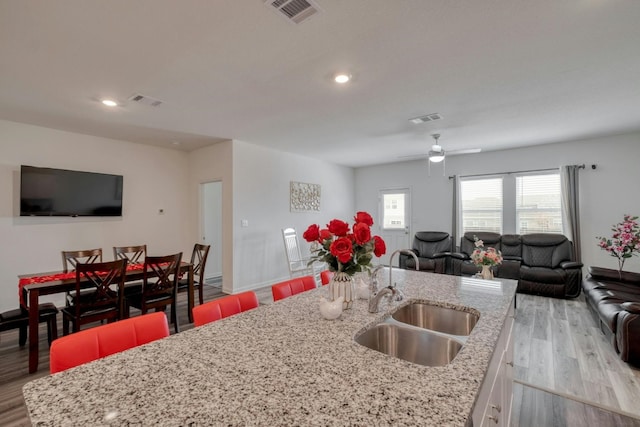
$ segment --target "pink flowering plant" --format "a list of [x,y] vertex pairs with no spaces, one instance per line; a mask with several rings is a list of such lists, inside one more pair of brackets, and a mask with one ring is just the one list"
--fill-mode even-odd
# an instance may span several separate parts
[[477,266],[487,265],[490,266],[500,265],[503,260],[501,252],[492,247],[485,248],[483,241],[474,236],[475,248],[470,257],[473,263]]
[[622,222],[615,224],[612,228],[613,234],[611,238],[601,237],[597,237],[599,247],[618,259],[619,271],[621,275],[625,260],[632,257],[640,252],[640,227],[637,221],[638,217],[625,214]]

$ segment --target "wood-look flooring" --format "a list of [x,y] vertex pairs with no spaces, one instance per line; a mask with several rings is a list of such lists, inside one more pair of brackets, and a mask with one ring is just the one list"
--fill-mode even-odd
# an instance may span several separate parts
[[[583,299],[563,300],[519,294],[514,334],[516,383],[514,389],[512,427],[575,426],[619,426],[640,427],[640,371],[622,362],[594,322]],[[19,348],[17,331],[3,332],[0,337],[0,426],[30,426],[22,394],[22,385],[34,379],[48,375],[48,356],[45,326],[40,326],[40,358],[39,371],[32,375],[27,374],[28,347]],[[186,311],[186,293],[179,296],[178,311],[182,330],[190,329]],[[261,304],[273,303],[270,287],[256,291]],[[205,286],[205,297],[207,301],[223,296],[218,287]]]
[[519,294],[517,294],[517,312],[514,330],[514,359],[516,380],[582,402],[613,411],[623,413],[640,418],[640,370],[622,361],[597,325],[582,296],[571,300],[566,300]]

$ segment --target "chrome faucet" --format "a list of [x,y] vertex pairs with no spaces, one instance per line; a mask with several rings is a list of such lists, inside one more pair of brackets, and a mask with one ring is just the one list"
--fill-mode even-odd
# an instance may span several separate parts
[[378,292],[378,279],[377,275],[380,270],[385,266],[379,265],[372,270],[371,275],[369,286],[369,297],[368,301],[369,305],[369,313],[377,313],[379,310],[380,301],[383,297],[388,296],[393,296],[395,289],[392,289],[391,286],[382,289]]
[[418,258],[414,252],[410,250],[405,249],[401,249],[393,252],[390,257],[389,268],[389,287],[395,290],[395,301],[401,301],[404,297],[401,291],[397,289],[396,284],[392,281],[393,261],[393,257],[397,254],[403,254],[410,255],[414,258],[415,262],[415,268],[417,272],[419,269],[419,262]]

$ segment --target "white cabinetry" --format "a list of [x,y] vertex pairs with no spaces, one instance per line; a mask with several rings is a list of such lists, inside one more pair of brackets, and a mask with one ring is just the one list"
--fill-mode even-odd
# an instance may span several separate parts
[[513,381],[513,348],[512,333],[515,313],[514,306],[511,306],[492,357],[484,380],[478,396],[472,416],[474,426],[503,426],[508,427],[510,423]]

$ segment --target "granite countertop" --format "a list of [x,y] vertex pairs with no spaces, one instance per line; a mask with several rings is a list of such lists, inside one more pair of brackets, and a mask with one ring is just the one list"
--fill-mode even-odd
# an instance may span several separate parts
[[[394,280],[404,292],[405,300],[388,308],[387,312],[413,300],[436,302],[440,305],[469,307],[480,312],[480,319],[462,349],[450,364],[442,367],[427,367],[410,363],[363,347],[353,340],[355,335],[386,317],[386,313],[369,314],[366,300],[360,300],[336,321],[322,319],[318,306],[319,298],[327,294],[326,288],[317,289],[185,332],[54,375],[32,381],[24,386],[23,391],[32,423],[36,425],[254,425],[439,425],[465,425],[470,415],[504,321],[515,294],[516,281],[487,281],[394,269]],[[387,269],[379,275],[384,285],[389,274]]]

